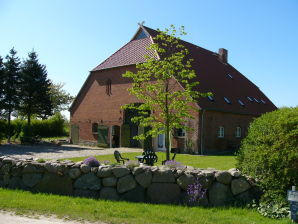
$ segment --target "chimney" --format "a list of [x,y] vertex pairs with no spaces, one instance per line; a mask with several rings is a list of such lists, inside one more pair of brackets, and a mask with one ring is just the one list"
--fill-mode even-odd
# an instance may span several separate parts
[[228,61],[228,50],[224,49],[225,48],[220,48],[218,53],[219,55],[219,60],[223,63],[227,63]]

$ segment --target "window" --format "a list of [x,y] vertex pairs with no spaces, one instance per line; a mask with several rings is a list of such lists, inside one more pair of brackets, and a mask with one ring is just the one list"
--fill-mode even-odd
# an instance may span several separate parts
[[226,97],[224,97],[224,100],[227,102],[225,103],[231,104],[230,100]]
[[241,106],[245,106],[245,105],[239,98],[238,101]]
[[181,128],[177,128],[179,129],[176,129],[175,135],[177,136],[175,137],[185,137],[185,130]]
[[214,101],[214,100],[213,96],[210,96],[209,94],[208,98],[210,101]]
[[232,75],[231,74],[227,74],[227,75],[230,79],[234,79]]
[[255,102],[260,103],[260,101],[258,99],[254,98]]
[[266,104],[266,100],[265,102],[262,98],[261,101],[263,104]]
[[252,98],[248,96],[247,99],[251,102],[253,102],[253,99]]
[[106,82],[106,93],[108,96],[112,95],[111,86],[112,83],[110,79],[109,78]]
[[224,127],[222,126],[220,126],[218,130],[218,137],[220,138],[224,138]]
[[235,135],[236,138],[240,138],[242,133],[240,132],[242,132],[241,127],[237,126],[236,128]]
[[98,123],[93,123],[92,126],[92,133],[98,133]]

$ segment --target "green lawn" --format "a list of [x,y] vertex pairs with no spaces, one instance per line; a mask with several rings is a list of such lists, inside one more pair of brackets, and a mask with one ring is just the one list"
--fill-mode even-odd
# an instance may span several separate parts
[[[235,156],[230,155],[216,156],[207,156],[193,155],[181,154],[177,154],[175,160],[182,163],[182,164],[191,166],[199,168],[214,168],[222,170],[230,169],[235,167],[236,159],[235,161]],[[94,156],[100,161],[108,160],[112,163],[115,163],[114,155],[102,155],[100,156]],[[136,160],[135,157],[137,155],[141,155],[141,151],[140,153],[123,153],[122,156],[130,159],[131,160]],[[157,165],[161,165],[161,163],[166,157],[164,152],[157,152],[158,157],[158,161]],[[74,161],[79,161],[83,160],[88,157],[77,157],[75,158],[67,158]]]
[[5,210],[14,211],[19,214],[54,214],[61,218],[66,218],[78,220],[101,221],[109,223],[144,224],[150,223],[159,224],[193,224],[197,223],[208,224],[288,224],[292,223],[288,219],[278,220],[269,219],[264,217],[252,210],[237,208],[209,208],[191,207],[167,205],[157,205],[141,203],[118,202],[61,196],[42,194],[34,194],[29,192],[25,192],[17,190],[0,189],[0,209]]

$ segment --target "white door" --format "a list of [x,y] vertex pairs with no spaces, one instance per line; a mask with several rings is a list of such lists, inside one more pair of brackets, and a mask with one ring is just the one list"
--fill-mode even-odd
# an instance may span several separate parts
[[159,134],[157,138],[157,150],[160,151],[166,151],[165,144],[165,134]]

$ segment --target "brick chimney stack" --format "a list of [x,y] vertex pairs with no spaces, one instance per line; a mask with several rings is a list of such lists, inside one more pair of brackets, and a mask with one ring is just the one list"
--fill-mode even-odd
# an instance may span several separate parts
[[219,55],[219,60],[224,63],[227,63],[228,61],[228,50],[224,49],[225,48],[220,48],[218,53]]

